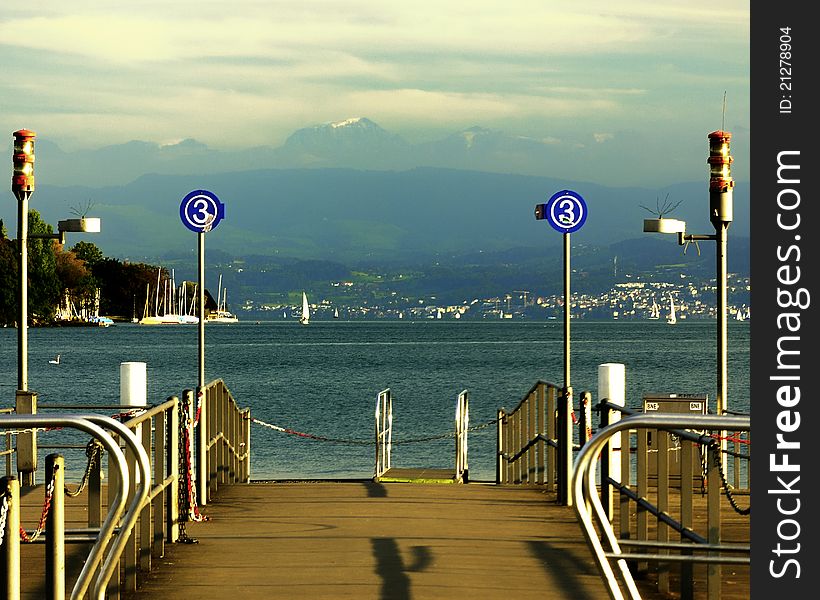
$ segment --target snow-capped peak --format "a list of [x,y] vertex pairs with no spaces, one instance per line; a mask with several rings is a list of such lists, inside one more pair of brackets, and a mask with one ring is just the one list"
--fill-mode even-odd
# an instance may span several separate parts
[[343,127],[354,125],[361,124],[367,124],[367,119],[360,117],[353,117],[341,121],[329,123],[333,129]]

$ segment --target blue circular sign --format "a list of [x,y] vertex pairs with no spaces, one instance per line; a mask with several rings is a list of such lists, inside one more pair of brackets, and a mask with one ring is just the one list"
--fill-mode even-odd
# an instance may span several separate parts
[[183,199],[180,206],[180,216],[183,223],[187,228],[197,233],[204,233],[213,230],[224,217],[224,206],[214,193],[204,190],[194,190],[186,195]]
[[570,190],[563,190],[554,194],[550,199],[546,205],[546,217],[552,227],[556,230],[562,233],[571,233],[580,229],[583,225],[587,217],[587,209],[585,201],[580,194]]

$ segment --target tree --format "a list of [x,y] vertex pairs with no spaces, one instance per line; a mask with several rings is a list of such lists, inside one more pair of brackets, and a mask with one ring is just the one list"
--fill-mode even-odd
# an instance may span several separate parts
[[83,241],[78,241],[71,249],[78,259],[84,261],[88,268],[93,269],[93,266],[105,258],[103,253],[94,243]]
[[142,317],[149,287],[155,286],[157,267],[141,263],[123,263],[116,259],[105,258],[93,265],[92,272],[101,289],[101,305],[100,310],[102,314],[122,317],[133,316]]
[[53,235],[53,228],[41,219],[39,212],[31,209],[28,215],[29,236],[28,243],[28,268],[29,272],[28,291],[28,310],[30,320],[35,324],[52,321],[60,298],[60,283],[56,272],[55,239],[39,239],[33,236],[48,234]]
[[4,325],[12,325],[16,322],[19,312],[17,307],[19,286],[18,279],[18,261],[16,245],[13,241],[8,239],[0,231],[0,322]]

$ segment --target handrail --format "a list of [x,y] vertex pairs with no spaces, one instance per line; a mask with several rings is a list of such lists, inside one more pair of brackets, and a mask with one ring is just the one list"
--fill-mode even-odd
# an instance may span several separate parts
[[[137,521],[141,509],[148,498],[149,488],[151,483],[150,460],[145,449],[137,438],[133,431],[125,424],[106,416],[91,414],[79,415],[90,421],[109,428],[117,433],[131,449],[138,462],[140,479],[135,491],[134,496],[127,512],[121,523],[120,531],[102,567],[95,584],[94,594],[100,600],[104,599],[106,587],[114,572],[129,536]],[[85,564],[82,571],[89,567]],[[129,485],[124,485],[126,491]]]
[[[250,409],[241,409],[224,381],[220,378],[212,381],[198,391],[198,395],[193,422],[196,426],[197,441],[196,446],[197,459],[196,464],[197,492],[198,502],[204,506],[221,483],[249,482],[250,478]],[[192,398],[193,390],[184,390],[184,398]]]
[[498,429],[496,475],[496,482],[500,484],[513,483],[544,484],[549,491],[557,490],[559,503],[567,505],[573,502],[569,493],[569,482],[574,446],[572,416],[573,412],[571,391],[554,384],[539,379],[511,412],[501,408],[498,412]]
[[389,387],[378,393],[376,401],[375,416],[375,479],[381,477],[385,472],[391,468],[392,436],[392,393]]
[[468,478],[468,441],[469,419],[469,391],[463,390],[458,396],[456,401],[455,420],[456,443],[455,474],[455,481],[467,482]]
[[[586,443],[576,457],[571,482],[573,505],[586,540],[594,555],[600,573],[606,584],[611,600],[624,600],[621,584],[625,586],[630,599],[637,600],[641,597],[627,564],[626,556],[622,551],[596,488],[596,464],[610,437],[619,432],[638,428],[671,430],[676,431],[684,429],[750,431],[750,419],[746,417],[665,413],[634,414],[603,428]],[[611,552],[606,552],[600,539],[596,524],[609,548]],[[618,571],[617,576],[610,563],[610,558],[616,561]],[[669,558],[665,556],[651,555],[656,558]]]
[[[51,414],[47,416],[34,414],[35,415],[0,415],[0,426],[6,428],[13,427],[30,428],[53,427],[70,427],[84,431],[100,441],[113,459],[120,474],[119,481],[119,488],[114,500],[110,504],[108,514],[100,529],[96,542],[89,553],[88,557],[71,593],[71,600],[82,598],[87,591],[95,570],[102,560],[106,544],[113,534],[126,503],[128,491],[127,467],[124,455],[118,444],[105,430],[104,425],[117,430],[132,447],[136,440],[129,431],[120,431],[120,424],[109,417],[96,416],[91,420],[87,416]],[[111,575],[110,569],[103,568],[98,578],[106,583]],[[126,522],[131,523],[130,515],[126,515]],[[133,504],[129,511],[135,511]],[[121,526],[120,531],[127,529]]]

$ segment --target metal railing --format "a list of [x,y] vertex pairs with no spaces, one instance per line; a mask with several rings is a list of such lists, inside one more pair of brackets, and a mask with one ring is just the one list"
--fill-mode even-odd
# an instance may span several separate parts
[[193,404],[193,390],[183,391],[186,405],[191,406],[194,413],[192,419],[193,424],[204,423],[204,427],[196,427],[197,467],[196,466],[197,494],[200,504],[205,505],[218,490],[220,485],[240,482],[245,483],[250,480],[250,408],[241,409],[222,379],[215,379],[199,391],[196,405]]
[[[126,541],[136,524],[141,506],[149,494],[147,485],[150,475],[147,455],[133,433],[121,423],[109,417],[98,415],[78,415],[58,414],[54,415],[0,415],[0,426],[4,429],[17,428],[30,431],[46,427],[74,428],[89,434],[101,443],[110,456],[110,473],[117,473],[116,484],[110,485],[112,491],[108,514],[101,526],[71,593],[72,600],[83,598],[91,586],[95,571],[99,569],[93,588],[95,598],[104,598],[105,590],[115,571]],[[16,477],[8,476],[2,479],[7,509],[2,546],[4,585],[7,599],[14,600],[20,598],[20,551],[19,484]],[[49,539],[48,570],[50,596],[59,597],[57,591],[65,588],[64,545],[59,543],[64,527],[64,515],[54,515],[51,520],[51,534],[45,535]],[[115,437],[124,441],[140,471],[142,482],[136,489],[129,488],[128,462]],[[59,472],[60,459],[51,462]],[[62,494],[63,490],[54,484],[55,494]],[[62,503],[57,501],[55,511],[62,509]],[[127,501],[128,509],[124,512]]]
[[[727,543],[721,539],[721,503],[725,494],[737,512],[749,514],[737,506],[732,494],[737,491],[725,479],[718,440],[723,431],[749,432],[750,417],[657,413],[634,413],[613,424],[606,424],[609,410],[622,410],[619,406],[602,401],[603,426],[581,449],[576,458],[572,478],[573,506],[612,600],[641,599],[631,569],[650,563],[656,567],[659,592],[669,594],[671,562],[680,563],[680,598],[693,598],[694,590],[692,564],[706,563],[706,596],[711,600],[720,599],[721,564],[748,564],[749,560],[749,547],[746,543]],[[701,484],[701,474],[706,496],[706,535],[695,531],[694,489]],[[611,440],[619,433],[623,436],[619,476],[609,476],[612,463]],[[612,524],[614,508],[611,497],[613,489],[619,492],[618,536]],[[680,499],[678,519],[672,516],[670,496],[677,489]],[[649,537],[649,516],[654,516],[654,540]],[[672,448],[676,448],[679,461],[671,464]],[[600,456],[600,496],[596,468]],[[650,486],[655,488],[654,503],[649,500]],[[638,548],[636,552],[625,553],[621,547]],[[681,541],[670,541],[671,531]],[[654,442],[650,445],[650,435],[654,435]],[[634,446],[635,456],[628,451]]]
[[388,387],[377,395],[375,414],[375,478],[377,479],[386,473],[391,467],[392,437],[392,392]]
[[[106,454],[93,454],[87,447],[88,465],[80,487],[71,493],[66,486],[65,495],[76,496],[86,487],[87,527],[70,534],[68,542],[95,542],[102,550],[92,550],[75,587],[78,600],[89,590],[87,569],[93,569],[94,553],[106,552],[106,562],[92,589],[95,598],[119,599],[121,591],[137,591],[139,574],[149,572],[154,561],[164,555],[166,542],[192,541],[185,532],[185,523],[201,517],[198,509],[222,483],[248,482],[250,469],[250,412],[239,408],[222,380],[216,380],[203,389],[200,403],[195,407],[191,390],[184,390],[182,402],[175,396],[156,406],[139,407],[120,405],[110,407],[39,405],[40,413],[34,415],[0,414],[0,430],[21,429],[17,419],[30,419],[26,432],[67,427],[63,422],[85,424],[74,428],[84,431],[97,423],[112,441],[103,445]],[[101,523],[102,510],[105,505],[102,470],[104,459],[108,461],[107,504],[110,508],[105,524]],[[129,501],[129,509],[117,528],[108,524],[115,508]],[[118,410],[121,422],[111,417],[88,413],[72,414],[64,411]],[[83,445],[42,445],[38,448],[81,449]],[[196,491],[201,488],[201,500],[198,504]],[[5,540],[21,537],[16,532]],[[24,432],[13,430],[13,437]],[[123,440],[125,444],[124,452],[119,449]],[[102,437],[93,429],[95,439]]]
[[455,415],[455,437],[456,441],[455,448],[455,481],[467,483],[468,479],[468,442],[469,420],[469,392],[464,390],[457,396]]
[[498,412],[496,482],[500,484],[513,483],[544,484],[549,491],[557,490],[559,503],[570,504],[569,483],[574,449],[571,395],[558,385],[539,380],[528,391],[513,410],[507,411],[502,407]]

